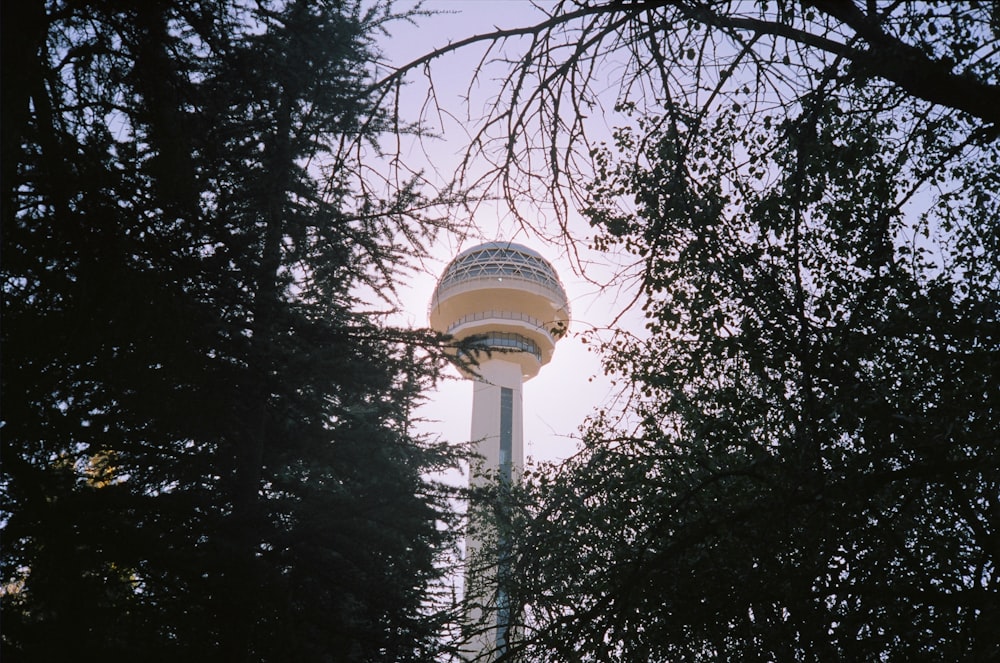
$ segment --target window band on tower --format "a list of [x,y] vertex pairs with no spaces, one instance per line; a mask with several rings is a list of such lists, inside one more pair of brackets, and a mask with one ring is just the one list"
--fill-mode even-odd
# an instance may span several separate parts
[[[510,573],[510,545],[501,525],[498,541],[496,644],[497,652],[501,654],[506,651],[511,623],[511,613],[509,596],[507,592]],[[513,469],[513,410],[514,406],[513,389],[501,386],[500,396],[499,477],[501,494],[504,498],[512,483]]]
[[540,361],[542,357],[540,347],[532,340],[519,334],[508,332],[489,332],[476,339],[475,345],[481,346],[502,351],[507,350],[515,350],[527,352],[533,355]]
[[512,453],[513,431],[513,389],[506,387],[501,387],[500,392],[500,442],[499,461],[500,479],[505,485],[509,485],[512,479]]

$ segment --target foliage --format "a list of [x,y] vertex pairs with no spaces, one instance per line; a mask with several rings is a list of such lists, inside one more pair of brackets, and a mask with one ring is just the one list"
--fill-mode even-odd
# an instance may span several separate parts
[[[995,546],[1000,460],[997,456],[1000,281],[995,222],[1000,191],[997,150],[983,150],[981,162],[961,164],[981,185],[974,204],[957,204],[966,192],[950,190],[915,218],[900,214],[896,192],[913,180],[897,159],[885,158],[883,148],[895,125],[843,113],[834,103],[810,128],[810,143],[790,139],[807,119],[796,118],[767,138],[784,143],[765,164],[774,182],[755,191],[723,175],[739,171],[730,159],[736,126],[725,118],[698,137],[662,130],[646,139],[642,154],[620,163],[595,188],[594,218],[607,229],[602,241],[625,244],[644,259],[645,337],[618,336],[605,347],[608,369],[624,377],[632,393],[624,416],[605,412],[591,423],[581,457],[539,483],[541,510],[525,527],[523,577],[536,579],[521,590],[542,626],[541,643],[581,643],[594,660],[988,660],[1000,654],[992,625],[1000,608]],[[618,216],[599,206],[605,191],[635,193],[638,214]],[[676,155],[679,148],[704,141],[707,163]],[[933,134],[919,145],[925,156],[939,150],[946,134]]]
[[[509,657],[553,661],[816,660],[994,660],[1000,658],[1000,579],[997,572],[1000,477],[997,437],[1000,426],[1000,234],[997,14],[987,3],[690,1],[614,3],[559,2],[536,24],[471,38],[464,43],[526,44],[510,75],[495,111],[484,119],[473,146],[497,158],[496,176],[507,194],[581,207],[595,228],[594,245],[634,255],[647,329],[633,336],[621,331],[601,343],[607,367],[625,385],[626,407],[596,415],[585,430],[581,455],[534,477],[510,528],[515,544],[511,596],[524,607],[521,641]],[[593,143],[587,118],[612,116],[620,126],[610,144]],[[615,93],[615,109],[604,106],[608,87]]]
[[3,284],[4,660],[69,660],[86,651],[121,660],[427,660],[437,652],[439,556],[450,547],[448,492],[425,476],[456,461],[449,449],[413,436],[409,412],[438,370],[430,336],[387,328],[364,296],[391,296],[393,285],[439,224],[415,211],[429,206],[408,184],[386,198],[374,195],[363,161],[395,119],[371,100],[372,39],[398,16],[382,3],[335,2],[51,2],[4,6]]

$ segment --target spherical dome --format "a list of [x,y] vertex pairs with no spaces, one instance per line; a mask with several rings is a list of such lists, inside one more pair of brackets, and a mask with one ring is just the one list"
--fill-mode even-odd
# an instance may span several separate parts
[[434,329],[454,336],[459,340],[473,336],[481,337],[476,343],[505,353],[504,359],[520,363],[524,380],[533,377],[541,366],[551,359],[555,343],[568,329],[570,311],[566,293],[552,265],[532,249],[511,242],[493,242],[473,247],[460,253],[446,268],[439,281],[430,305],[430,322]]
[[534,250],[519,244],[507,242],[492,242],[477,246],[462,252],[448,265],[440,279],[435,294],[435,300],[456,286],[473,280],[490,279],[502,284],[504,278],[520,280],[546,286],[558,300],[563,309],[568,305],[565,291],[552,265]]

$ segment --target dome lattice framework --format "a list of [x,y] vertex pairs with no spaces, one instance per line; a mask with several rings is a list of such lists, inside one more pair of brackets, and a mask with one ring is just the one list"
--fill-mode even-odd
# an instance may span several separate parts
[[468,281],[486,278],[507,278],[520,279],[541,285],[551,289],[561,295],[559,305],[564,308],[567,304],[566,293],[551,264],[533,250],[519,244],[503,242],[496,242],[475,247],[460,254],[449,264],[439,281],[437,289],[438,296],[451,287]]

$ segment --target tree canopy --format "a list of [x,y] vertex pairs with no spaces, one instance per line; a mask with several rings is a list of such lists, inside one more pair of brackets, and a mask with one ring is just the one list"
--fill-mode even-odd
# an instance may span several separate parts
[[628,255],[645,327],[592,334],[624,396],[585,424],[582,451],[562,467],[543,467],[491,505],[504,554],[505,602],[517,624],[503,659],[562,661],[807,660],[990,660],[1000,658],[998,552],[1000,517],[1000,268],[1000,56],[996,2],[653,0],[540,2],[538,22],[460,39],[376,80],[377,39],[399,15],[387,4],[349,1],[69,3],[3,4],[2,314],[3,657],[13,660],[63,660],[87,651],[121,659],[425,661],[448,655],[436,591],[453,533],[447,491],[426,474],[454,462],[451,450],[414,435],[409,413],[439,369],[435,336],[388,327],[377,309],[440,225],[412,181],[370,181],[382,133],[407,130],[395,114],[394,85],[443,54],[481,44],[503,69],[496,97],[471,134],[463,185],[497,185],[517,211],[526,200],[557,209],[558,228],[538,228],[575,253],[581,239],[571,219],[582,213],[592,249]]
[[377,38],[398,15],[381,2],[52,2],[3,5],[3,584],[3,656],[5,660],[74,660],[82,655],[114,660],[430,660],[440,649],[441,606],[434,595],[453,536],[448,491],[427,475],[454,462],[452,450],[414,434],[410,412],[440,367],[432,335],[387,327],[378,309],[390,309],[394,285],[442,223],[422,212],[430,205],[408,185],[387,193],[365,160],[397,118],[371,94]]
[[511,597],[522,606],[521,640],[505,657],[548,661],[807,660],[993,660],[1000,657],[997,537],[1000,524],[1000,335],[1000,148],[1000,20],[995,3],[723,1],[687,0],[604,3],[581,1],[540,5],[541,21],[470,37],[417,60],[421,65],[448,51],[480,44],[508,70],[496,103],[477,126],[467,165],[484,156],[495,165],[486,176],[523,209],[523,199],[554,203],[563,223],[553,232],[572,252],[579,238],[569,222],[576,209],[590,222],[592,247],[631,255],[645,327],[594,335],[621,387],[624,405],[597,412],[583,431],[583,450],[563,467],[544,470],[527,482],[509,528],[514,554]]

